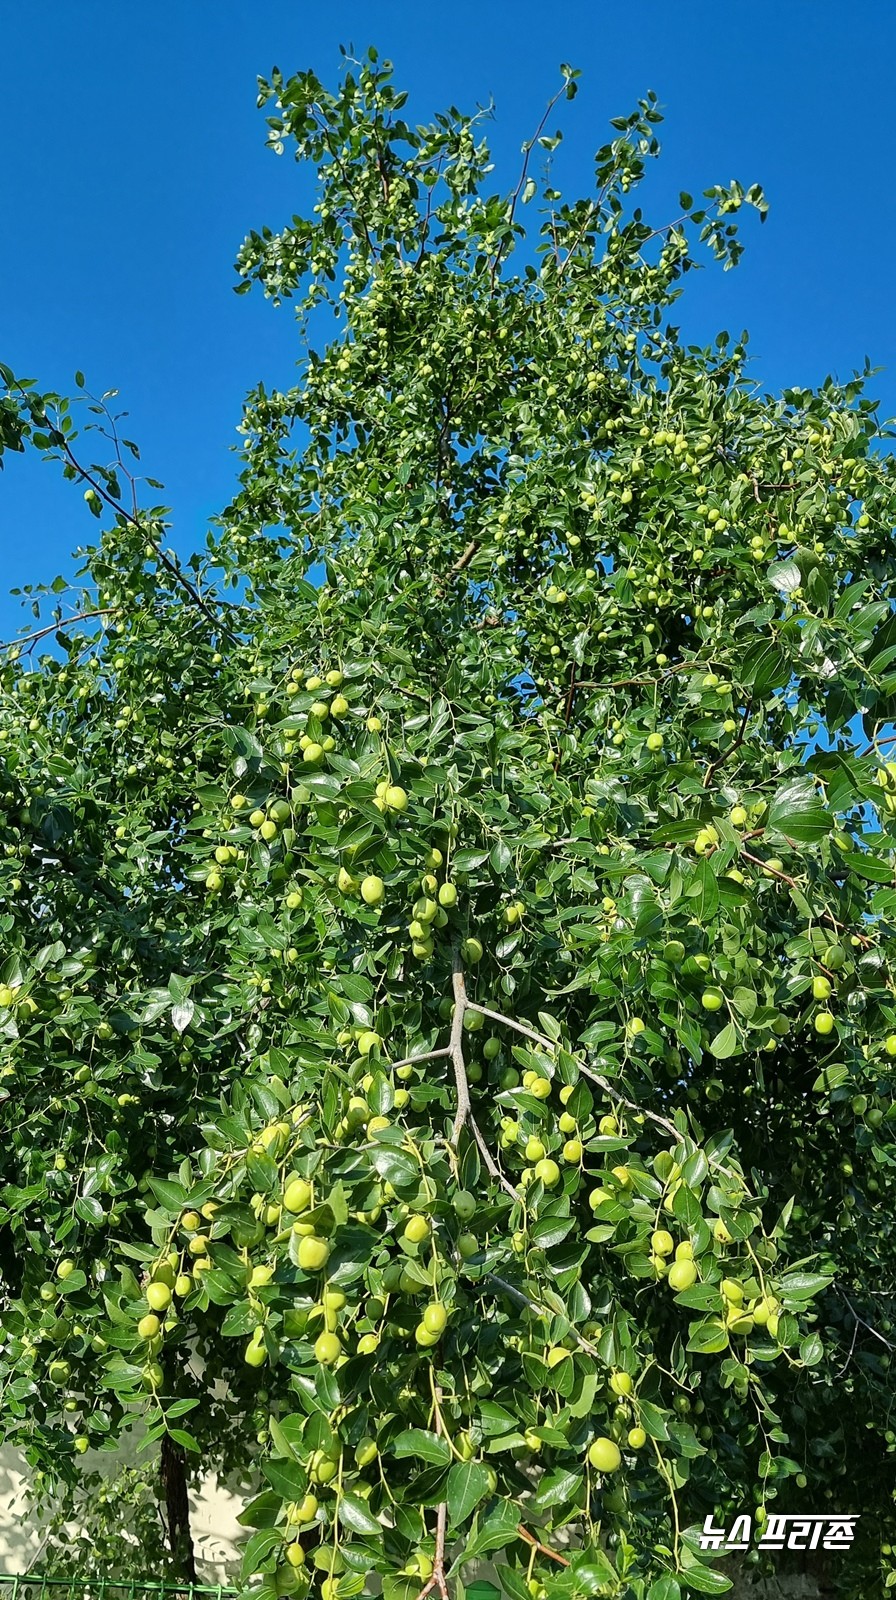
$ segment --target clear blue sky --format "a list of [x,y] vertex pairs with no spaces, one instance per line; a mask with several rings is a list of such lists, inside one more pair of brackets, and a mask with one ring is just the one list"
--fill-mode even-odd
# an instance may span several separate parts
[[[4,158],[0,186],[4,239],[0,304],[0,359],[44,386],[68,391],[79,367],[93,390],[117,387],[147,473],[164,481],[181,552],[202,543],[209,517],[228,497],[235,468],[230,452],[243,393],[256,382],[289,384],[297,351],[291,310],[233,294],[235,252],[250,226],[277,225],[308,198],[308,181],[290,160],[265,151],[263,118],[254,105],[256,74],[313,67],[324,80],[336,81],[340,44],[376,45],[411,92],[409,114],[421,120],[452,102],[469,109],[494,97],[498,117],[489,129],[503,189],[518,172],[520,142],[536,124],[565,59],[583,70],[579,98],[563,111],[566,140],[556,173],[570,195],[589,191],[594,150],[607,138],[607,121],[652,88],[664,106],[663,149],[644,202],[655,224],[673,216],[678,192],[733,178],[764,184],[773,209],[764,229],[746,217],[748,252],[736,272],[691,275],[678,319],[693,339],[749,328],[756,378],[767,388],[847,376],[868,357],[884,370],[874,382],[885,416],[896,415],[896,325],[892,289],[896,234],[891,66],[896,56],[896,9],[887,3],[846,9],[840,0],[750,0],[750,5],[720,6],[717,1],[529,0],[453,0],[442,7],[395,0],[268,5],[159,0],[149,5],[57,1],[48,7],[7,6],[0,24],[4,77]],[[72,570],[68,552],[97,531],[77,491],[61,483],[55,468],[9,458],[0,480],[0,638],[10,637],[24,615],[5,590]]]

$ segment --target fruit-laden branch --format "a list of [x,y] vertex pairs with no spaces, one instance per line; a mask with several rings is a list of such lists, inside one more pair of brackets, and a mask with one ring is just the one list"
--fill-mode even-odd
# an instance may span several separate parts
[[501,1171],[491,1152],[473,1115],[463,1049],[463,1032],[464,1014],[467,1009],[482,1009],[471,1005],[467,997],[464,974],[459,952],[456,948],[453,954],[452,980],[454,999],[454,1010],[450,1040],[447,1052],[451,1058],[454,1071],[456,1090],[456,1112],[450,1142],[452,1146],[456,1146],[463,1126],[468,1125],[488,1172],[515,1202],[522,1197]]
[[[610,1081],[579,1062],[579,1070],[583,1075],[632,1112],[642,1115],[674,1136],[677,1141],[681,1138],[680,1130],[669,1120],[630,1101]],[[491,1020],[514,1029],[552,1053],[556,1047],[555,1042],[512,1017],[468,1000],[467,1007],[480,1013]]]
[[[636,1115],[642,1117],[660,1127],[678,1142],[682,1137],[681,1131],[671,1120],[632,1101],[622,1094],[617,1085],[578,1060],[577,1064],[581,1075],[596,1085],[612,1099]],[[514,1029],[549,1051],[553,1051],[556,1047],[554,1042],[530,1027],[505,1014],[468,1000],[466,1008],[477,1011],[491,1020]],[[723,1163],[714,1157],[708,1156],[709,1164],[723,1170]]]
[[[437,1507],[436,1538],[432,1572],[415,1599],[424,1600],[437,1588],[441,1600],[450,1600],[446,1578],[447,1502],[441,1501]],[[520,1522],[516,1530],[518,1537],[539,1552],[562,1566],[569,1566],[568,1559],[542,1543]],[[435,1384],[431,1372],[431,1378],[434,1407],[434,1431],[450,1443],[441,1412],[441,1391]]]

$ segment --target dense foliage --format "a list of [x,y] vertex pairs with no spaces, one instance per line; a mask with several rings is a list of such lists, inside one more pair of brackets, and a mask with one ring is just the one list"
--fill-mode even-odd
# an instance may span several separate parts
[[[356,1595],[374,1568],[389,1600],[462,1589],[470,1558],[491,1551],[509,1600],[723,1593],[729,1581],[695,1543],[707,1511],[859,1510],[876,1535],[892,1525],[888,1306],[896,1288],[892,1242],[896,767],[886,759],[896,685],[894,475],[861,381],[763,396],[746,369],[746,339],[688,348],[667,320],[685,275],[706,251],[731,266],[741,250],[731,215],[762,192],[716,187],[657,229],[630,208],[661,118],[648,97],[597,154],[593,195],[567,203],[552,185],[547,115],[510,197],[493,193],[481,121],[454,111],[418,128],[373,53],[331,93],[310,73],[260,84],[272,144],[318,170],[314,213],[247,237],[240,284],[298,304],[304,356],[296,389],[247,398],[238,491],[201,553],[182,565],[106,397],[78,438],[78,403],[3,373],[0,445],[57,459],[102,528],[83,556],[82,589],[33,590],[38,630],[5,651],[0,677],[2,1418],[48,1492],[141,1420],[160,1444],[172,1549],[191,1570],[183,1475],[240,1469],[250,1484],[244,1581],[256,1594]],[[831,1576],[856,1596],[886,1579],[889,1560],[869,1538]]]

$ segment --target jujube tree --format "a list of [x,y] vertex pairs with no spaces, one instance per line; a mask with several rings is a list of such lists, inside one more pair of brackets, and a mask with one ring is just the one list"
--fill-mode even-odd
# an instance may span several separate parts
[[[892,1295],[893,861],[896,765],[887,758],[896,683],[892,467],[861,379],[763,396],[747,373],[746,338],[688,347],[667,318],[703,251],[733,266],[741,248],[732,214],[766,205],[759,188],[715,187],[656,228],[627,200],[657,149],[655,99],[644,99],[596,156],[594,193],[570,203],[551,185],[552,101],[510,194],[494,193],[480,119],[454,111],[417,127],[373,51],[331,93],[310,73],[260,83],[272,145],[317,169],[314,213],[249,235],[239,257],[240,286],[299,306],[303,369],[294,390],[256,389],[244,405],[239,485],[200,554],[181,562],[107,396],[79,438],[77,404],[4,373],[0,443],[55,458],[102,526],[72,594],[60,583],[32,591],[39,627],[5,652],[0,679],[2,1171],[3,1425],[46,1487],[76,1484],[82,1456],[141,1422],[159,1445],[173,1558],[190,1574],[187,1476],[241,1470],[251,1484],[243,1580],[254,1594],[352,1596],[379,1572],[388,1600],[461,1591],[470,1560],[490,1552],[509,1600],[723,1593],[730,1581],[696,1545],[703,1516],[830,1507],[891,1527],[888,1371]],[[863,1594],[889,1560],[868,1542],[834,1569],[844,1594]]]

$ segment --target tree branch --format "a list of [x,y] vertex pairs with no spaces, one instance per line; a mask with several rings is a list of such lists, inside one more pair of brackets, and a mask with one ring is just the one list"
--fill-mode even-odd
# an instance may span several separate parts
[[570,1565],[568,1559],[556,1551],[542,1543],[536,1538],[520,1522],[516,1530],[518,1537],[542,1554],[561,1565],[566,1567]]
[[[762,858],[743,848],[740,853],[745,859],[760,867],[767,873],[778,880],[786,883],[793,889],[799,889],[798,881],[789,874],[779,869],[771,868]],[[839,932],[846,932],[846,925],[842,923],[829,911],[822,909],[816,913],[820,920],[826,921]],[[865,935],[856,935],[862,945],[867,947],[871,942]]]
[[593,1082],[620,1104],[635,1114],[646,1118],[672,1135],[679,1142],[683,1135],[672,1121],[636,1104],[625,1097],[612,1082],[579,1062],[579,1069],[583,1076]]
[[[517,205],[526,181],[530,156],[540,137],[554,107],[567,91],[567,82],[562,85],[548,103],[535,134],[524,146],[524,159],[519,179],[511,200],[507,218],[508,230],[512,229]],[[490,280],[493,288],[506,241],[501,243],[496,253],[490,269]]]
[[463,970],[459,953],[456,949],[453,954],[452,971],[452,983],[455,1005],[448,1051],[451,1057],[455,1078],[457,1107],[450,1142],[456,1147],[461,1130],[471,1114],[471,1103],[462,1042],[463,1020],[467,1002]]
[[462,554],[453,564],[449,570],[450,575],[456,575],[463,571],[473,558],[478,551],[479,547],[478,541],[472,540],[466,547]]
[[535,1042],[547,1047],[552,1051],[556,1048],[555,1043],[535,1030],[511,1017],[475,1002],[466,1000],[467,1008],[478,1012],[492,1020],[506,1025],[528,1037]]
[[119,607],[106,607],[79,613],[67,618],[63,618],[49,625],[19,638],[0,643],[0,650],[14,649],[26,644],[34,643],[47,636],[80,621],[89,620],[105,616],[118,614],[123,608]]
[[659,675],[637,676],[602,682],[587,680],[579,680],[577,688],[599,691],[603,691],[627,687],[655,686],[683,671],[697,670],[702,666],[712,664],[700,662],[693,658],[675,664],[663,670]]
[[428,1061],[449,1056],[451,1052],[450,1047],[441,1047],[421,1054],[408,1057],[389,1063],[390,1069],[394,1071],[400,1067],[417,1064]]
[[[437,1587],[442,1600],[450,1600],[445,1573],[445,1552],[447,1528],[447,1503],[443,1501],[438,1504],[437,1513],[436,1546],[432,1573],[415,1600],[424,1600]],[[450,1446],[450,1442],[445,1431],[439,1403],[441,1396],[440,1391],[434,1385],[433,1394],[435,1405],[435,1432],[444,1436]]]
[[94,493],[130,526],[134,528],[152,548],[158,561],[184,590],[213,626],[216,632],[222,632],[235,642],[235,638],[224,621],[208,607],[199,592],[183,572],[178,561],[167,555],[137,514],[129,512],[120,501],[113,496],[101,481],[76,458],[64,434],[54,424],[42,408],[40,413],[32,412],[33,421],[50,433],[52,446],[60,451],[81,482],[87,483]]
[[165,569],[184,590],[217,632],[224,632],[231,640],[235,640],[226,623],[209,608],[199,592],[183,572],[178,561],[167,554],[141,519],[128,511],[89,470],[83,467],[74,456],[67,442],[63,438],[62,448],[69,463],[82,481],[86,482],[102,500],[140,534],[152,548],[157,559]]
[[449,1045],[446,1052],[451,1058],[455,1076],[457,1108],[449,1143],[456,1148],[463,1126],[468,1125],[489,1174],[516,1203],[522,1198],[517,1190],[502,1173],[473,1115],[463,1048],[463,1022],[465,1010],[473,1008],[467,997],[462,964],[459,952],[456,948],[453,954],[452,982],[455,1006]]
[[574,660],[570,667],[570,672],[569,685],[566,699],[564,717],[565,726],[568,730],[571,721],[574,703],[576,685],[576,664]]
[[730,746],[717,757],[707,768],[703,781],[703,788],[708,789],[716,773],[728,758],[739,748],[743,745],[747,725],[753,705],[749,701],[745,706],[741,718],[740,725]]
[[[650,1120],[680,1140],[682,1135],[671,1121],[628,1100],[615,1085],[579,1061],[578,1066],[582,1075],[597,1085],[614,1099],[631,1111]],[[467,1001],[467,1007],[480,1013],[497,1023],[506,1025],[551,1051],[556,1048],[555,1042],[513,1018],[472,1001]]]
[[[521,1290],[496,1274],[488,1273],[480,1281],[484,1284],[490,1284],[516,1303],[545,1316],[558,1314],[547,1307],[532,1299]],[[595,1346],[577,1332],[572,1323],[569,1330],[578,1347],[596,1359],[601,1359]]]
[[488,1171],[493,1178],[515,1202],[521,1201],[521,1197],[518,1191],[503,1174],[491,1152],[477,1122],[471,1113],[467,1118],[475,1141]]

